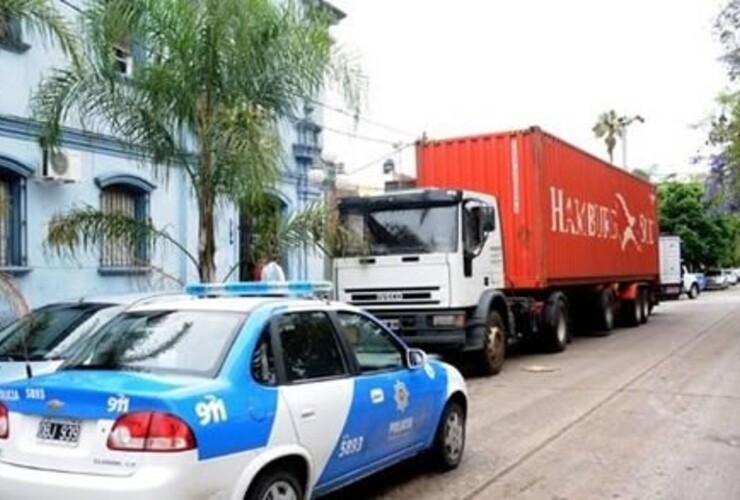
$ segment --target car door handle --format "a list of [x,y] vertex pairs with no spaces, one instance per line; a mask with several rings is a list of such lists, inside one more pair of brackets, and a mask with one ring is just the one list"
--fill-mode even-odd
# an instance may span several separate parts
[[370,393],[371,401],[374,404],[378,404],[383,403],[384,399],[384,393],[382,389],[376,388],[372,389]]
[[316,414],[316,410],[313,408],[306,408],[301,411],[301,418],[308,419],[314,418]]

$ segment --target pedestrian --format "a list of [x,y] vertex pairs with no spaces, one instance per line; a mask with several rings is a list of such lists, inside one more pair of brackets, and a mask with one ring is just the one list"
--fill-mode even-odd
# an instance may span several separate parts
[[261,281],[278,282],[286,281],[285,273],[279,262],[279,256],[278,252],[273,252],[270,256],[267,263],[262,267],[260,279]]

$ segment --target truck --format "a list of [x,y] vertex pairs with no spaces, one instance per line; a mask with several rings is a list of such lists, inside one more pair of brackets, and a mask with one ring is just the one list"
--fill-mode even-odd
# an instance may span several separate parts
[[699,296],[701,289],[699,278],[696,273],[689,273],[687,266],[683,263],[681,255],[681,239],[679,236],[667,235],[661,235],[659,239],[660,279],[660,296],[664,299],[679,299],[681,295],[686,294],[689,299],[695,299]]
[[619,319],[631,327],[645,323],[658,299],[659,282],[656,189],[651,184],[535,127],[524,130],[442,140],[422,140],[417,143],[417,189],[341,199],[337,205],[345,243],[333,265],[338,299],[367,309],[412,345],[438,354],[466,355],[483,374],[497,374],[503,366],[507,348],[515,342],[530,342],[554,352],[565,350],[575,330],[588,329],[604,336],[610,333]]

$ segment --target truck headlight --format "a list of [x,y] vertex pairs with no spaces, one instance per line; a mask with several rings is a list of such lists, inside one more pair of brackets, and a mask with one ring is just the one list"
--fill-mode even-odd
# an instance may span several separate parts
[[432,318],[432,322],[433,326],[444,327],[456,327],[460,328],[464,327],[465,321],[465,314],[445,314],[443,315],[434,315]]

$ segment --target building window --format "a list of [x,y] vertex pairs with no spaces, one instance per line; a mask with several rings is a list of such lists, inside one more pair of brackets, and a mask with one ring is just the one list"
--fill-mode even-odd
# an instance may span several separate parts
[[122,44],[113,45],[114,66],[116,70],[122,75],[126,77],[131,77],[133,74],[133,68],[134,62],[132,52],[130,47]]
[[[126,185],[112,185],[104,188],[102,192],[102,212],[109,214],[121,214],[141,222],[148,222],[148,210],[149,194],[145,191]],[[123,269],[131,270],[139,268],[148,268],[150,259],[149,252],[149,240],[139,241],[133,244],[125,239],[107,239],[103,244],[101,259],[101,268],[110,270]]]
[[20,176],[1,171],[0,172],[0,268],[22,267],[26,265],[26,258],[24,250],[25,226],[24,214],[25,202],[26,180]]
[[22,35],[22,27],[20,21],[12,18],[8,19],[4,18],[0,14],[0,48],[20,53],[24,52],[30,48],[30,45],[24,43]]

